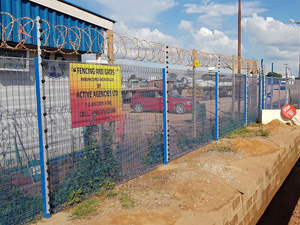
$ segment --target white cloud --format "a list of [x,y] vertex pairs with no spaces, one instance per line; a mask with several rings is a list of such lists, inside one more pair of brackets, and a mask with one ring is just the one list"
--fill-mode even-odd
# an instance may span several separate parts
[[294,74],[297,69],[299,49],[299,27],[291,24],[285,24],[280,21],[274,19],[270,17],[265,18],[254,15],[252,17],[244,18],[242,20],[242,28],[246,33],[248,37],[253,48],[260,49],[262,50],[263,54],[262,58],[266,59],[266,61],[273,62],[277,64],[280,64],[283,69],[286,62],[294,69]]
[[[220,4],[213,2],[207,1],[203,1],[201,5],[193,4],[186,4],[184,5],[186,14],[201,14],[198,19],[198,21],[204,24],[216,27],[220,27],[224,16],[233,16],[237,14],[238,14],[238,3],[224,4]],[[242,16],[250,16],[255,13],[260,13],[266,11],[265,9],[259,8],[258,9],[258,5],[261,3],[258,1],[255,1],[251,2],[242,2]]]
[[178,25],[178,29],[184,31],[188,31],[192,30],[192,22],[184,20],[181,20],[180,24]]
[[132,39],[136,38],[140,40],[152,41],[158,43],[172,45],[176,45],[176,46],[180,45],[179,41],[175,38],[171,36],[165,34],[161,32],[157,29],[151,30],[148,28],[144,28],[136,29],[138,28],[130,29],[122,22],[121,22],[117,24],[116,25],[114,31],[119,34],[123,36],[127,36]]
[[[204,27],[201,28],[201,29],[197,31],[192,33],[193,35],[194,40],[196,49],[198,49],[205,52],[212,53],[228,55],[236,55],[238,51],[238,42],[237,40],[233,40],[231,39],[222,32],[217,30],[212,31]],[[242,52],[246,51],[242,47]]]
[[146,0],[125,0],[127,1],[121,0],[96,0],[100,3],[104,5],[108,8],[110,12],[113,12],[113,15],[109,16],[112,18],[123,21],[126,24],[133,24],[135,25],[149,23],[153,22],[156,16],[161,13],[175,6],[176,4],[175,0],[150,0],[152,1]]

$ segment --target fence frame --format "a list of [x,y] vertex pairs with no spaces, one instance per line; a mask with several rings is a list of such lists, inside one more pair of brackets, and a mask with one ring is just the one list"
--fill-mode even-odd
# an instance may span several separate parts
[[[41,37],[40,33],[41,31],[40,22],[40,18],[39,15],[36,19],[37,29],[37,41],[38,53],[38,57],[35,57],[35,67],[36,85],[37,103],[39,135],[40,158],[41,174],[42,188],[43,212],[43,216],[47,219],[51,217],[50,213],[50,209],[49,186],[49,177],[47,165],[48,164],[47,153],[46,154],[47,149],[45,149],[44,148],[44,144],[43,139],[44,137],[43,132],[44,131],[46,135],[46,128],[43,130],[42,121],[43,120],[42,116],[41,107],[40,81],[43,85],[45,81],[40,79],[40,78],[43,72],[42,71],[42,60],[41,41]],[[45,100],[45,96],[43,96],[43,100]],[[47,148],[48,146],[46,142],[47,147],[45,145],[45,148]]]
[[[45,82],[44,77],[48,75],[42,69],[42,60],[39,52],[39,57],[34,58],[35,74],[36,95],[37,109],[39,137],[39,147],[40,161],[42,181],[42,192],[43,214],[44,218],[50,218],[52,211],[51,207],[54,208],[49,201],[50,195],[49,197],[50,190],[49,181],[48,176],[49,176],[47,153],[47,139],[45,130],[47,129],[47,120],[46,122],[47,111],[42,109],[43,104],[45,104],[45,99],[43,99],[45,90],[42,88]],[[163,82],[163,121],[164,159],[163,163],[167,165],[169,161],[169,141],[168,116],[169,112],[168,107],[168,76],[169,70],[167,62],[165,68],[159,69],[156,73],[162,74]],[[220,115],[222,115],[222,112],[220,112],[220,87],[219,85],[222,81],[220,77],[220,73],[218,68],[218,72],[215,72],[215,123],[214,135],[211,140],[214,138],[218,141],[220,137]],[[248,91],[249,79],[245,73],[244,78],[244,97],[241,96],[241,103],[244,98],[244,125],[247,125],[248,121],[247,120],[249,98]],[[265,78],[264,76],[259,78],[262,82],[261,86],[263,91],[261,93],[264,100],[266,86]],[[233,98],[235,93],[231,93]],[[240,80],[243,80],[242,76]],[[241,118],[242,120],[242,113]]]
[[247,108],[248,99],[247,101],[248,97],[247,95],[248,81],[246,73],[244,76],[244,124],[246,127],[247,123],[247,109],[248,107]]

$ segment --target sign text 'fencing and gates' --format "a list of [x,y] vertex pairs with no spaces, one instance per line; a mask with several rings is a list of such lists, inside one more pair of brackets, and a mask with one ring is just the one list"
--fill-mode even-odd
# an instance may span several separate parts
[[119,66],[96,65],[86,64],[70,63],[70,88],[71,108],[72,126],[73,128],[87,126],[94,124],[100,124],[106,122],[117,121],[121,120],[122,116],[121,70]]

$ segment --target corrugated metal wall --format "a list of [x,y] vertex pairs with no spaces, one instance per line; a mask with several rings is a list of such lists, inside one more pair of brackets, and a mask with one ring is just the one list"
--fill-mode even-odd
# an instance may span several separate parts
[[[98,32],[103,32],[105,29],[69,16],[26,0],[1,0],[0,5],[0,12],[6,12],[12,14],[17,19],[24,17],[28,17],[34,20],[38,15],[42,19],[48,21],[52,26],[63,25],[49,30],[48,24],[44,23],[41,26],[49,37],[47,47],[56,47],[67,42],[64,46],[64,49],[68,49],[72,50],[71,41],[77,45],[80,40],[80,46],[78,51],[90,51],[89,47],[91,40],[93,43],[93,47],[91,50],[95,53],[100,52],[103,42],[103,37],[99,36]],[[26,39],[26,44],[31,44],[36,45],[36,33],[35,26],[31,33],[32,21],[24,19],[17,22],[11,23],[12,19],[8,16],[2,15],[0,18],[0,23],[2,23],[6,29],[5,35],[8,37],[8,41],[19,42],[19,33],[20,27],[23,27],[26,32],[32,35]],[[72,31],[71,40],[63,40],[61,34],[65,31],[64,26],[69,27],[75,27]],[[84,33],[76,28],[77,27],[84,30],[92,37],[97,37],[97,40],[92,40],[86,39]],[[0,32],[1,34],[3,28],[0,26]],[[80,35],[81,39],[77,40]]]

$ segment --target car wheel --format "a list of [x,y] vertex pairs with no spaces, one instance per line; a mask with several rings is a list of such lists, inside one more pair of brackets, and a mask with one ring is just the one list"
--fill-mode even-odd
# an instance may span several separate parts
[[142,104],[138,103],[134,105],[134,111],[138,113],[140,113],[144,111],[144,108]]
[[175,104],[174,111],[176,114],[182,114],[186,112],[186,109],[184,105],[182,104],[177,104],[176,106]]

